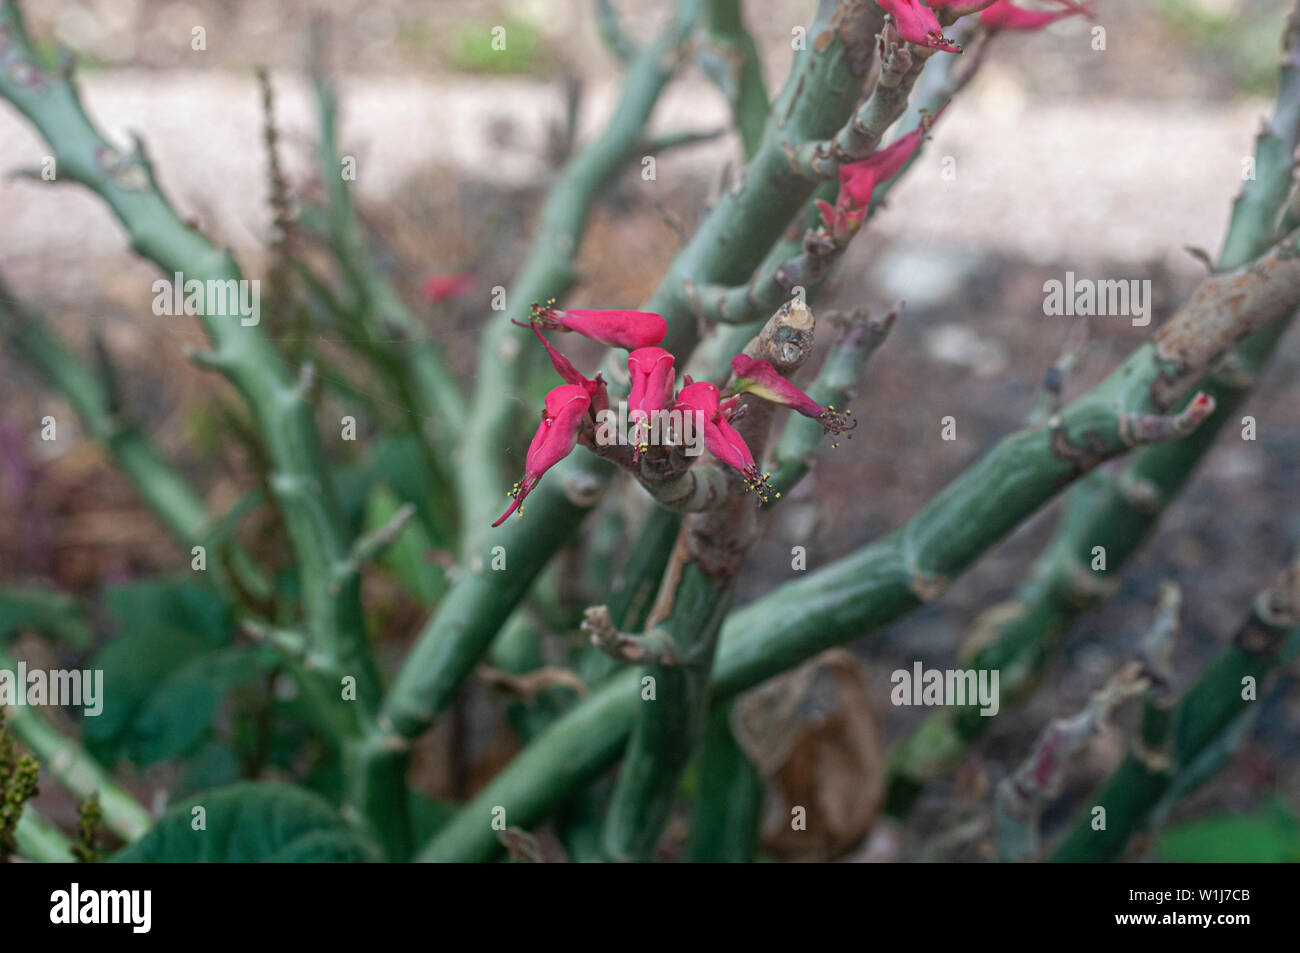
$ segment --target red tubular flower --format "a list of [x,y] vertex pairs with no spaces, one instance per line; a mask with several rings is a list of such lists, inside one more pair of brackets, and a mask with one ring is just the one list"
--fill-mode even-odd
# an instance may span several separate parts
[[986,8],[997,0],[927,0],[927,5],[936,10],[943,10],[955,17],[959,17],[978,12]]
[[724,411],[719,405],[720,392],[717,386],[707,381],[693,382],[688,382],[679,393],[673,408],[684,412],[697,412],[703,420],[705,446],[716,459],[740,472],[743,476],[746,489],[755,491],[762,503],[768,502],[770,486],[767,482],[770,474],[761,473],[741,435],[730,425],[729,418],[735,407],[735,401],[728,401]]
[[516,510],[520,511],[525,498],[536,486],[545,472],[569,454],[575,445],[585,417],[591,405],[591,399],[581,384],[561,384],[547,394],[541,422],[531,442],[526,455],[524,479],[514,485],[509,494],[513,499],[511,505],[491,526],[498,527]]
[[666,408],[672,398],[674,381],[674,357],[667,351],[658,347],[643,347],[632,351],[628,358],[628,368],[630,377],[629,414],[636,423],[636,431],[634,459],[647,449],[645,433],[653,416]]
[[866,209],[853,209],[846,206],[834,206],[818,198],[815,203],[826,231],[838,245],[846,244],[861,226],[865,219]]
[[731,366],[737,379],[734,391],[738,393],[750,393],[769,401],[789,408],[807,417],[821,421],[825,434],[839,435],[856,427],[857,421],[848,421],[852,411],[837,412],[833,406],[822,406],[778,373],[769,362],[751,357],[742,353],[733,358]]
[[1082,14],[1091,16],[1091,9],[1083,3],[1078,3],[1073,0],[1053,0],[1064,9],[1052,11],[1036,11],[1023,9],[1006,0],[999,0],[980,13],[980,24],[990,28],[1011,30],[1030,31],[1040,29],[1059,19],[1073,15]]
[[667,327],[665,319],[658,313],[622,310],[562,310],[533,303],[532,308],[532,322],[543,328],[575,332],[611,347],[620,347],[630,350],[659,344],[666,335]]
[[425,300],[433,302],[439,302],[462,295],[473,286],[474,278],[470,273],[453,273],[455,274],[436,275],[429,278],[423,283],[421,291]]
[[918,45],[949,52],[960,53],[962,48],[944,37],[935,11],[918,0],[877,0],[879,6],[894,19],[899,36],[905,41]]
[[515,321],[511,321],[518,326],[530,328],[546,350],[554,368],[566,383],[582,386],[591,400],[593,409],[597,412],[608,408],[608,400],[605,382],[599,372],[594,380],[585,378],[560,351],[549,342],[535,325],[528,325]]
[[880,149],[864,159],[842,165],[839,170],[841,186],[837,197],[836,208],[844,211],[851,219],[857,215],[857,225],[869,205],[872,194],[879,184],[893,177],[905,166],[943,110],[924,119],[917,128],[897,139],[886,148]]

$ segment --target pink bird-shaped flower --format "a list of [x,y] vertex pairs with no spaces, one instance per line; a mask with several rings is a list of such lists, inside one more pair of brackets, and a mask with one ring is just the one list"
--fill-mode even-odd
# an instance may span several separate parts
[[630,350],[657,345],[664,339],[668,328],[665,319],[657,313],[625,310],[559,310],[550,305],[544,306],[534,303],[532,307],[532,323],[545,329],[572,331],[611,347],[620,347]]
[[627,359],[630,381],[630,394],[628,400],[629,415],[636,425],[634,444],[634,459],[647,449],[647,430],[655,415],[666,409],[672,398],[674,382],[674,359],[672,354],[660,347],[643,347],[632,351]]
[[509,494],[513,501],[505,512],[492,525],[498,527],[517,509],[522,515],[522,505],[525,499],[536,486],[545,472],[569,454],[574,447],[592,402],[585,388],[579,384],[561,384],[547,394],[541,422],[528,448],[523,479],[514,485]]
[[832,406],[822,406],[777,372],[769,362],[751,357],[742,353],[732,359],[731,366],[737,380],[732,390],[737,393],[750,393],[770,402],[788,407],[804,416],[820,421],[826,434],[839,435],[854,428],[858,422],[849,420],[852,411],[839,412]]
[[926,0],[928,6],[935,10],[942,10],[954,17],[959,17],[978,12],[993,4],[997,0]]
[[421,292],[425,300],[433,302],[439,302],[453,298],[465,293],[473,286],[474,278],[470,273],[455,273],[430,276],[422,285]]
[[517,326],[530,328],[544,347],[555,370],[566,383],[583,387],[591,401],[593,410],[597,412],[608,409],[608,399],[605,382],[602,376],[598,373],[595,379],[586,379],[562,353],[550,343],[535,325],[527,325],[514,321]]
[[879,184],[893,177],[903,168],[915,152],[943,111],[942,109],[925,118],[916,128],[892,142],[889,146],[878,150],[864,159],[841,166],[838,172],[841,186],[837,201],[838,206],[864,209],[869,205],[872,193]]
[[962,48],[945,37],[935,11],[918,0],[877,0],[879,6],[894,19],[899,36],[904,40],[917,45],[948,52],[960,53]]
[[1084,4],[1066,0],[1053,0],[1063,9],[1055,10],[1028,10],[1017,6],[1009,0],[998,0],[980,14],[980,23],[988,28],[1024,31],[1038,30],[1058,20],[1069,16],[1082,14],[1091,16],[1091,9]]
[[705,445],[712,457],[742,473],[746,490],[755,490],[761,502],[767,502],[771,488],[768,479],[769,475],[761,472],[742,437],[729,422],[736,405],[734,400],[720,404],[720,389],[708,381],[692,382],[688,382],[679,392],[673,408],[685,412],[695,412],[703,422]]
[[834,208],[820,199],[816,203],[826,229],[836,242],[843,243],[855,233],[864,221],[875,189],[900,171],[914,154],[933,124],[942,113],[942,108],[932,116],[926,116],[917,128],[900,137],[888,146],[860,160],[842,165],[839,170],[840,187]]

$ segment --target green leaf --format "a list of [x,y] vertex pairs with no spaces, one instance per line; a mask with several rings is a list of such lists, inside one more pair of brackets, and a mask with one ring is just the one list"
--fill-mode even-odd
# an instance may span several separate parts
[[408,802],[415,843],[421,843],[431,838],[457,811],[461,805],[453,801],[439,800],[427,797],[416,792],[410,792]]
[[210,736],[215,714],[229,690],[272,665],[275,658],[269,652],[241,647],[215,649],[202,639],[174,632],[132,632],[111,641],[89,665],[104,672],[103,707],[100,715],[84,719],[84,740],[93,755],[109,766],[124,758],[142,767],[187,754],[197,749]]
[[57,639],[77,648],[86,648],[90,641],[90,631],[76,599],[68,595],[39,588],[0,587],[0,643],[26,631],[34,631]]
[[141,746],[150,747],[146,738],[137,743],[136,721],[148,705],[152,695],[171,673],[207,651],[207,645],[199,638],[179,633],[135,630],[127,632],[108,643],[89,663],[89,668],[103,670],[103,706],[100,715],[84,718],[84,740],[87,747],[102,762],[110,766],[123,757],[140,763]]
[[173,789],[172,795],[179,798],[191,796],[199,792],[236,783],[241,779],[241,766],[238,756],[228,745],[209,743],[200,748],[187,762],[184,773]]
[[[429,561],[428,554],[434,546],[422,523],[417,520],[408,524],[395,541],[379,558],[378,564],[395,575],[409,592],[427,606],[435,605],[446,589],[444,573],[440,567]],[[367,532],[383,525],[391,519],[402,504],[397,495],[385,485],[374,485],[368,500],[365,524]]]
[[204,586],[190,579],[154,579],[110,587],[105,594],[106,607],[119,632],[92,660],[89,667],[104,670],[104,708],[98,716],[85,718],[84,743],[97,758],[109,766],[124,758],[142,767],[189,754],[209,738],[217,710],[231,688],[250,679],[273,662],[273,656],[265,650],[229,646],[233,631],[233,615],[223,599]]
[[447,522],[432,510],[435,502],[431,497],[427,467],[424,456],[415,439],[409,435],[397,435],[381,439],[374,446],[372,467],[377,477],[387,484],[401,501],[415,503],[422,527],[428,531],[434,545],[445,548],[455,543],[454,538],[439,538],[435,529]]
[[434,510],[438,501],[430,486],[426,459],[415,439],[407,433],[382,437],[374,443],[370,452],[360,459],[337,467],[335,471],[336,491],[348,524],[358,532],[367,516],[373,488],[378,484],[386,484],[401,502],[410,502],[416,506],[418,521],[436,548],[447,548],[455,543],[454,537],[439,532],[438,527],[447,525],[448,513]]
[[1156,850],[1163,859],[1176,862],[1300,862],[1300,823],[1280,805],[1275,804],[1253,816],[1239,816],[1225,815],[1191,823],[1170,831],[1160,838]]
[[207,652],[186,662],[171,672],[153,688],[136,713],[131,728],[131,760],[141,765],[152,764],[190,753],[209,737],[214,716],[229,690],[250,680],[274,663],[269,654],[242,648],[231,648],[213,652]]
[[[227,863],[268,862],[356,862],[376,859],[374,849],[340,817],[326,801],[302,789],[280,783],[244,782],[184,799],[167,811],[145,837],[116,854],[114,862]],[[198,822],[193,808],[203,807],[204,830],[193,829]]]
[[188,579],[152,579],[109,587],[105,593],[106,610],[114,618],[121,633],[171,631],[200,637],[213,645],[224,645],[229,641],[234,625],[232,613],[220,596],[203,585]]

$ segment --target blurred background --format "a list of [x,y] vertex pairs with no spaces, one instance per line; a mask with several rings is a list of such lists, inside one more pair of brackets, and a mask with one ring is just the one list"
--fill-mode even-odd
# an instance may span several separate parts
[[[838,557],[899,524],[1000,437],[1023,424],[1039,382],[1065,340],[1066,319],[1043,316],[1043,283],[1072,271],[1082,277],[1151,279],[1158,324],[1205,272],[1186,246],[1217,252],[1258,124],[1271,108],[1284,3],[1279,0],[1098,0],[1107,49],[1092,50],[1088,22],[1069,18],[1039,34],[1000,36],[976,80],[935,128],[932,143],[848,254],[817,307],[884,309],[906,298],[906,316],[871,366],[853,408],[863,424],[776,513],[746,575],[741,601],[788,577],[790,545],[808,544],[810,568]],[[271,221],[256,66],[270,69],[285,166],[294,189],[311,191],[315,116],[308,81],[314,22],[339,89],[341,150],[356,157],[360,212],[400,288],[468,381],[491,287],[508,284],[527,246],[534,215],[554,171],[567,100],[577,97],[579,143],[602,126],[617,90],[619,65],[599,40],[591,4],[572,0],[518,2],[45,0],[24,5],[32,35],[73,48],[88,110],[111,136],[141,133],[172,202],[264,277]],[[925,794],[897,856],[981,856],[981,841],[935,844],[995,779],[1015,765],[1050,718],[1074,712],[1133,649],[1149,622],[1161,579],[1184,586],[1184,633],[1175,661],[1183,678],[1197,673],[1300,541],[1300,343],[1291,331],[1251,403],[1259,440],[1245,443],[1232,425],[1125,576],[1119,594],[1070,632],[1033,702],[1004,713],[959,775]],[[0,274],[85,357],[100,339],[118,368],[124,403],[221,512],[244,496],[252,463],[227,386],[187,362],[183,347],[201,341],[195,325],[151,313],[153,269],[134,259],[109,212],[79,188],[0,178]],[[186,560],[97,445],[79,438],[73,412],[7,349],[0,353],[0,578],[97,599],[106,586],[183,568]],[[1052,530],[1052,507],[983,559],[941,600],[853,647],[866,669],[845,743],[809,731],[796,742],[819,752],[783,783],[825,793],[852,789],[926,713],[889,705],[889,672],[918,660],[951,668],[978,612],[1008,597]],[[570,304],[633,308],[650,293],[740,147],[731,134],[660,156],[652,183],[632,164],[598,204],[577,261],[583,277]],[[1292,671],[1268,697],[1236,767],[1179,805],[1171,820],[1266,809],[1276,791],[1300,791],[1300,698]],[[423,790],[445,797],[472,793],[514,750],[496,705],[480,684],[450,720],[422,741],[416,764]],[[727,104],[696,67],[666,91],[651,126],[654,133],[726,127]],[[767,0],[747,7],[772,94],[791,63],[791,27],[808,22],[813,3]],[[1082,393],[1150,332],[1122,318],[1101,318],[1066,395]],[[367,603],[397,655],[423,621],[423,611],[381,577],[367,580]],[[0,167],[38,167],[45,148],[13,109],[0,104]],[[1061,811],[1072,809],[1124,752],[1124,735],[1104,736],[1074,774]],[[629,33],[646,39],[664,19],[668,4],[617,3]],[[436,303],[420,293],[428,277],[457,273],[473,276],[465,293]],[[866,836],[872,811],[846,810],[828,857]],[[145,793],[175,784],[174,766],[158,765],[136,782]],[[507,27],[507,51],[490,55],[482,38],[497,24]],[[52,413],[61,439],[41,442],[38,420]],[[957,441],[938,440],[941,417],[959,418]],[[48,814],[66,821],[74,806],[41,800]],[[101,615],[95,637],[111,637],[114,621]],[[944,156],[956,159],[956,178],[940,177]],[[190,49],[196,26],[203,27],[207,49]],[[575,347],[573,358],[594,367],[595,354]]]

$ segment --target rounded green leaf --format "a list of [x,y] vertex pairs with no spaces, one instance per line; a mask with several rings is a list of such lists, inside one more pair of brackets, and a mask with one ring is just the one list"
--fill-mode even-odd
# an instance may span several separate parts
[[326,801],[300,788],[280,783],[244,782],[190,797],[173,806],[140,841],[122,850],[113,859],[118,862],[240,863],[255,862],[357,862],[375,859],[373,849]]

